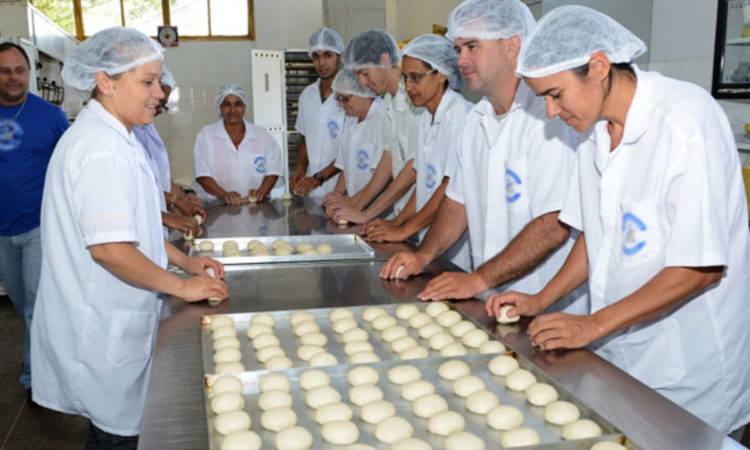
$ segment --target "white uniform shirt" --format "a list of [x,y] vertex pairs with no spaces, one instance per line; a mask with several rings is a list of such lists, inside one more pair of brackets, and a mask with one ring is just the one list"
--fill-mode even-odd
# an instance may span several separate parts
[[[446,195],[466,207],[472,262],[475,269],[499,253],[534,218],[561,209],[575,160],[573,146],[575,133],[560,120],[546,120],[545,102],[521,81],[510,109],[500,123],[496,118],[493,106],[485,97],[471,110],[465,124],[460,146],[458,150],[456,171],[449,183]],[[501,287],[501,290],[515,290],[535,294],[556,274],[566,258],[575,240],[571,237],[532,272]],[[579,297],[577,291],[574,297],[558,303],[557,307],[564,308]]]
[[592,347],[603,357],[726,434],[750,421],[750,366],[747,359],[750,337],[750,250],[746,200],[736,146],[726,116],[713,98],[697,86],[636,69],[638,84],[626,120],[621,145],[611,152],[606,122],[600,122],[587,134],[578,148],[578,182],[572,183],[560,219],[584,232],[588,259],[591,312],[598,311],[639,289],[665,267],[676,266],[698,267],[725,266],[722,281],[671,311],[595,342]]
[[[320,78],[312,84],[306,87],[299,98],[299,106],[295,129],[304,135],[307,150],[308,162],[306,176],[311,177],[335,161],[341,144],[345,114],[344,110],[337,104],[334,94],[329,95],[325,102],[321,103],[320,85]],[[339,175],[335,175],[310,192],[310,196],[322,196],[334,189]]]
[[383,118],[382,103],[381,98],[375,98],[364,120],[358,124],[358,118],[353,116],[345,116],[343,140],[334,166],[344,171],[347,195],[352,197],[369,182],[382,156],[383,151],[382,140],[382,122]]
[[60,411],[89,417],[96,426],[107,432],[125,436],[139,434],[156,335],[163,301],[158,293],[122,281],[93,259],[88,249],[92,245],[117,242],[130,242],[159,267],[166,268],[167,260],[162,233],[158,197],[162,194],[141,147],[133,135],[93,98],[57,144],[47,171],[41,216],[41,234],[44,245],[41,273],[31,333],[34,400],[44,406]]
[[132,128],[132,132],[146,151],[148,161],[157,178],[159,185],[164,192],[171,193],[171,177],[168,152],[164,143],[153,123],[143,126],[137,126]]
[[[243,119],[245,126],[245,135],[236,149],[224,126],[222,119],[217,122],[206,126],[197,134],[194,152],[195,178],[210,176],[227,192],[236,191],[242,196],[248,195],[249,190],[259,188],[265,176],[272,175],[279,175],[278,183],[283,182],[283,160],[280,148],[272,136],[262,127],[254,125]],[[196,181],[194,186],[201,199],[212,200],[216,198],[204,190]]]
[[[422,114],[418,142],[414,164],[414,168],[417,173],[416,190],[416,211],[422,210],[440,185],[445,177],[452,177],[455,169],[456,153],[461,134],[467,115],[473,105],[452,89],[448,89],[444,94],[433,117],[428,111]],[[464,233],[461,239],[446,252],[446,256],[455,264],[465,270],[470,270],[471,266],[468,239],[468,233]],[[420,230],[420,242],[423,240],[428,228]]]

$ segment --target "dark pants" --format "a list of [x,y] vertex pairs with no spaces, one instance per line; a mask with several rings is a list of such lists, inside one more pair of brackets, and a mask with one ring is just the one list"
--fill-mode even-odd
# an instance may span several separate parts
[[87,434],[85,446],[85,450],[136,450],[138,445],[138,440],[139,436],[121,436],[105,432],[97,427],[91,422]]

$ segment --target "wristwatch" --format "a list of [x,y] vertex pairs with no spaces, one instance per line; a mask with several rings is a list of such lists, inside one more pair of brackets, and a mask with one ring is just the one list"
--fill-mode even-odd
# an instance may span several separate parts
[[325,179],[321,172],[318,172],[313,175],[313,176],[315,179],[319,181],[321,185],[324,183]]

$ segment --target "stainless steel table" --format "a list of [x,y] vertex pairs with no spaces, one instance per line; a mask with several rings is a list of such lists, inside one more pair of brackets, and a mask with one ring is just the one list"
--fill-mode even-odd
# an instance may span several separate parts
[[[158,335],[139,446],[143,449],[208,449],[208,437],[203,399],[203,370],[201,360],[200,321],[202,315],[209,314],[404,302],[411,302],[432,276],[442,271],[440,264],[434,264],[422,275],[403,281],[383,281],[378,276],[383,260],[395,251],[409,247],[406,243],[385,246],[375,245],[377,257],[374,261],[358,262],[265,264],[261,265],[228,267],[226,280],[230,288],[230,299],[214,309],[205,302],[190,304],[174,298],[169,298],[167,316],[162,322]],[[721,433],[588,350],[560,352],[543,352],[533,348],[525,332],[527,321],[511,327],[498,325],[485,315],[483,301],[457,301],[457,307],[483,325],[508,346],[529,360],[622,431],[630,439],[645,449],[720,449],[725,438]],[[208,207],[208,236],[215,237],[261,234],[270,235],[350,232],[326,221],[318,207],[312,202],[296,199],[289,204],[276,201],[230,211],[223,205]]]

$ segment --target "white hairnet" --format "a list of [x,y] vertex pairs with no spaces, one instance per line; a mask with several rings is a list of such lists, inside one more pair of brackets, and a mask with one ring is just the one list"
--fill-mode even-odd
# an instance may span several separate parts
[[517,65],[517,74],[521,76],[537,78],[575,68],[587,64],[591,55],[599,50],[608,57],[611,63],[629,63],[648,49],[644,42],[612,18],[595,10],[580,6],[563,6],[553,10],[543,17],[522,48]]
[[244,87],[237,83],[226,83],[220,87],[217,93],[215,100],[215,104],[219,118],[222,118],[221,110],[220,106],[224,99],[229,95],[235,95],[239,97],[246,106],[248,105],[248,98],[247,93]]
[[507,39],[513,36],[519,36],[522,43],[531,32],[535,24],[535,20],[529,8],[519,0],[465,0],[452,11],[448,17],[446,37],[452,41],[459,38],[470,38],[487,40],[494,39]]
[[74,48],[65,61],[61,74],[63,81],[77,90],[85,102],[90,98],[96,85],[96,75],[99,71],[113,76],[150,62],[163,59],[163,50],[157,42],[141,32],[132,28],[122,27],[112,27],[96,33]]
[[322,50],[325,51],[331,51],[340,55],[341,55],[344,49],[344,42],[338,32],[326,27],[322,27],[312,34],[309,40],[308,56],[312,57],[313,52]]
[[369,98],[375,98],[376,94],[370,89],[361,85],[358,77],[352,70],[344,69],[339,71],[332,84],[332,88],[334,92],[343,94],[352,95]]
[[446,76],[450,88],[458,90],[462,87],[464,81],[459,69],[457,60],[458,56],[452,43],[445,38],[434,34],[424,34],[412,40],[403,47],[402,56],[409,56],[420,60],[428,64],[434,69]]
[[161,86],[169,86],[173,91],[176,86],[176,81],[172,73],[167,69],[166,65],[162,65],[163,73],[160,82]]
[[[360,33],[351,40],[344,51],[343,57],[344,65],[348,70],[357,70],[366,67],[386,68],[397,67],[399,60],[399,53],[398,46],[394,38],[387,32],[383,30],[369,30]],[[390,64],[381,64],[381,54],[386,54],[389,58]]]

